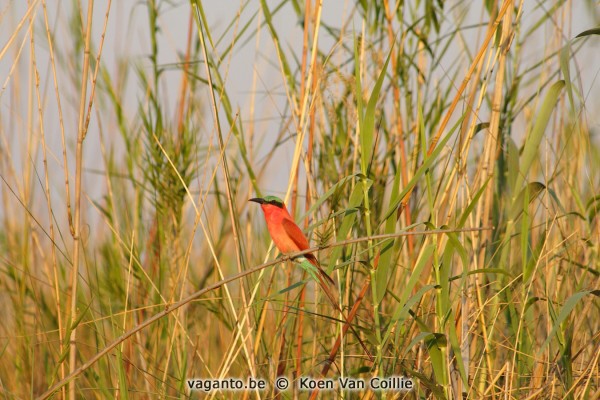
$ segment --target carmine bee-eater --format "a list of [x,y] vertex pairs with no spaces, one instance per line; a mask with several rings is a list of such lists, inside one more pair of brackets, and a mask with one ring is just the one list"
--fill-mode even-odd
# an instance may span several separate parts
[[[253,198],[248,201],[260,204],[264,214],[268,230],[274,243],[281,253],[286,254],[299,252],[309,248],[309,244],[308,240],[299,227],[297,226],[282,200],[274,196],[267,196],[263,198]],[[312,253],[308,253],[294,259],[321,287],[331,303],[342,315],[365,351],[371,360],[373,358],[355,330],[344,315],[338,302],[332,290],[334,286],[334,282],[330,276],[322,269],[316,257]]]
[[[309,248],[308,240],[301,230],[296,224],[289,213],[282,200],[274,196],[268,196],[264,198],[253,198],[249,200],[260,204],[264,214],[268,230],[273,241],[282,254],[288,254],[302,251]],[[319,282],[324,279],[333,285],[334,281],[320,266],[316,258],[313,254],[308,253],[303,256],[313,267],[305,268],[312,278]],[[301,265],[303,260],[299,259]]]

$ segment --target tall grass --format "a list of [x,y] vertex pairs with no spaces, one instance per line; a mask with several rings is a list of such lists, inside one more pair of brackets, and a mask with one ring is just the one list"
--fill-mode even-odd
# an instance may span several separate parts
[[[24,3],[10,2],[0,14],[0,107],[1,247],[0,273],[0,392],[3,398],[165,398],[178,397],[239,398],[551,398],[582,399],[600,398],[600,290],[598,204],[600,149],[594,134],[598,124],[597,40],[598,8],[591,2],[486,1],[481,3],[432,1],[396,2],[241,2],[216,22],[212,6],[197,0],[182,4],[163,0],[138,2],[123,17],[123,4],[87,1],[60,5],[40,0]],[[289,257],[276,258],[259,210],[246,199],[269,194],[281,196],[317,248],[321,264],[334,278],[344,311],[374,357],[370,360],[339,314]],[[408,392],[346,391],[300,391],[300,377],[382,378],[401,375],[413,379],[416,388]],[[265,378],[267,391],[190,393],[187,378]],[[281,393],[273,387],[277,376],[288,376],[293,386]],[[135,55],[133,43],[142,36],[143,56]],[[252,80],[240,84],[240,73]]]

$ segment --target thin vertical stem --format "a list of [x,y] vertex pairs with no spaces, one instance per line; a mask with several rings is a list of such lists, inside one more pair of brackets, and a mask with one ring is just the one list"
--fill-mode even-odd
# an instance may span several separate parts
[[[76,343],[77,331],[75,324],[77,317],[77,290],[80,249],[81,198],[82,184],[82,170],[83,144],[86,134],[85,124],[87,85],[89,68],[91,32],[93,11],[93,0],[89,0],[88,3],[84,55],[82,70],[77,144],[76,148],[75,185],[74,220],[72,236],[73,238],[73,266],[71,278],[71,296],[70,315],[71,331],[69,339],[69,374],[71,374],[76,370],[77,347]],[[68,391],[70,400],[75,400],[75,381],[70,381]]]

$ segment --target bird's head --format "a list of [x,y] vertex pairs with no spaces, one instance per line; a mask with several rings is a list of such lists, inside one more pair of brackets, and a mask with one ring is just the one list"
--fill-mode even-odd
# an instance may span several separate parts
[[275,196],[266,196],[262,198],[253,198],[248,201],[259,203],[261,206],[261,208],[267,218],[272,215],[279,215],[288,213],[285,205],[281,199]]
[[258,203],[259,204],[264,208],[266,206],[270,206],[278,208],[284,208],[285,206],[282,200],[279,198],[275,196],[266,196],[262,198],[255,198],[249,199],[249,201]]

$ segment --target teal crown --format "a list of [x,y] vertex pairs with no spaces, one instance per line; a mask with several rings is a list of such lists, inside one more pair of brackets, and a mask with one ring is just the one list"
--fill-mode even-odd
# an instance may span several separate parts
[[250,201],[255,202],[261,204],[269,204],[274,205],[278,207],[283,208],[284,206],[283,200],[278,197],[274,196],[266,196],[263,198],[253,198],[248,201]]

